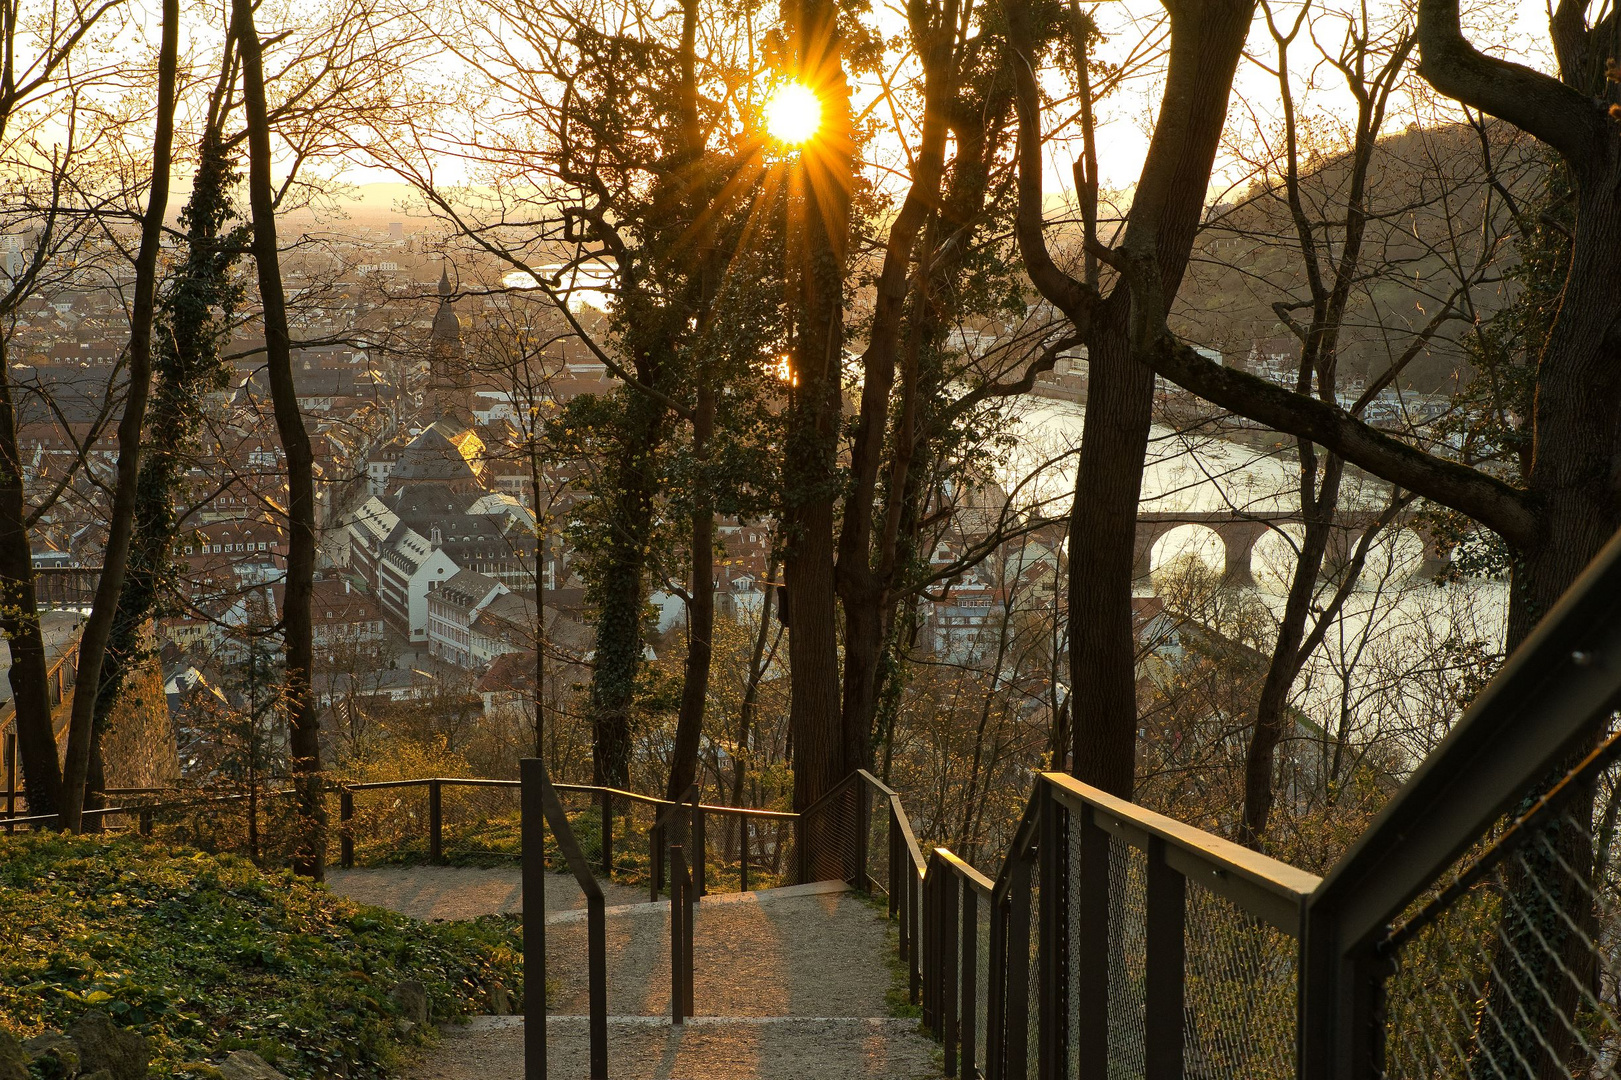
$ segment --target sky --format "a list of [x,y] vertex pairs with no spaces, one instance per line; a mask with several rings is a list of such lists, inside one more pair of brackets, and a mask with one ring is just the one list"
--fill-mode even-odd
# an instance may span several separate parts
[[[1157,73],[1150,72],[1131,79],[1099,104],[1100,170],[1104,187],[1127,199],[1140,169],[1161,87]],[[1279,111],[1276,78],[1261,66],[1276,59],[1266,28],[1259,18],[1250,38],[1250,54],[1240,67],[1229,112],[1229,131],[1235,141],[1253,140],[1257,133],[1276,129]],[[1476,1],[1471,17],[1478,26],[1490,28],[1474,35],[1478,45],[1540,68],[1548,62],[1539,45],[1545,41],[1546,0]],[[1298,85],[1317,84],[1301,93],[1301,114],[1330,127],[1354,107],[1337,73],[1325,65],[1315,45],[1304,36],[1293,46],[1291,66]],[[1108,62],[1123,59],[1159,21],[1163,10],[1155,0],[1102,0],[1091,7],[1106,38],[1099,55]],[[371,213],[408,198],[410,191],[387,170],[363,163],[335,164],[322,170],[360,188],[356,194]],[[1061,198],[1072,189],[1071,163],[1080,146],[1071,134],[1053,139],[1048,148],[1047,188],[1051,198]],[[1217,165],[1212,197],[1247,178],[1251,167],[1229,153]],[[897,37],[904,31],[904,16],[896,0],[874,5],[873,18],[886,36]],[[156,38],[155,0],[137,0],[133,17],[139,35]],[[903,158],[898,140],[892,133],[873,146],[873,157],[888,165]],[[1319,44],[1332,50],[1339,35],[1330,21],[1319,22]],[[1370,6],[1375,18],[1398,11],[1404,5],[1390,0],[1375,0]],[[1394,130],[1405,126],[1416,115],[1402,103],[1389,123]],[[449,183],[465,182],[465,175],[453,166],[440,174]],[[1291,18],[1296,5],[1283,0],[1275,5],[1281,19]],[[429,80],[445,77],[442,58],[434,58]],[[1445,119],[1429,109],[1415,117],[1425,124]],[[1064,93],[1062,78],[1049,73],[1049,91]],[[860,90],[869,100],[877,91],[876,79]],[[201,25],[192,32],[199,42],[213,31]],[[1326,0],[1329,5],[1353,0]],[[176,177],[183,191],[186,178]],[[199,8],[187,12],[195,20]]]

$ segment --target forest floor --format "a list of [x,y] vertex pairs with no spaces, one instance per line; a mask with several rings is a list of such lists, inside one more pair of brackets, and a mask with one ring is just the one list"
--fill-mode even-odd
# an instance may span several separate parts
[[[668,903],[617,903],[610,892],[607,926],[610,1073],[618,1080],[824,1080],[871,1077],[919,1080],[941,1076],[938,1049],[911,1018],[894,1017],[889,1001],[892,982],[890,929],[880,913],[837,883],[705,897],[695,908],[694,1018],[679,1027],[669,1024],[670,978]],[[548,879],[548,975],[558,994],[548,1026],[549,1075],[556,1080],[584,1080],[588,1075],[586,1007],[586,921],[577,889],[552,888]],[[439,918],[511,911],[517,884],[515,871],[460,871],[403,869],[333,875],[332,888],[360,900]],[[517,1080],[523,1073],[523,1022],[516,1017],[486,1017],[444,1029],[444,1039],[410,1073],[411,1080]],[[450,882],[464,880],[468,894],[459,897]]]

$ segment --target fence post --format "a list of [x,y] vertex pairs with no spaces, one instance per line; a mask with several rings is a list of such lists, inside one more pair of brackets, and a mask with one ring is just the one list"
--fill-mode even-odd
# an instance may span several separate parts
[[672,1024],[679,1025],[694,1014],[693,991],[693,898],[694,888],[681,844],[670,846],[670,940],[672,968],[671,1007]]
[[671,962],[671,1023],[676,1026],[683,1025],[685,1018],[684,1002],[683,955],[685,937],[682,926],[684,907],[682,902],[684,861],[681,844],[670,845],[669,934]]
[[611,876],[613,865],[613,833],[614,823],[612,790],[604,789],[601,793],[601,869],[605,877]]
[[138,831],[141,836],[148,837],[152,835],[154,819],[154,813],[151,806],[142,806],[138,815]]
[[1166,842],[1156,836],[1150,840],[1147,857],[1145,910],[1145,1080],[1181,1080],[1183,1073],[1185,945],[1184,938],[1185,900],[1185,878],[1165,861]]
[[740,892],[749,892],[748,872],[749,862],[749,815],[738,815],[739,841],[739,862]]
[[354,799],[352,790],[346,787],[340,787],[340,864],[343,869],[351,869],[354,864],[354,841],[352,821],[354,812]]
[[524,997],[524,1080],[546,1080],[547,1066],[545,985],[546,981],[545,916],[544,893],[546,874],[544,848],[544,765],[539,758],[523,758],[520,763],[520,832],[523,905],[522,924],[523,955],[526,981]]
[[440,780],[436,778],[428,780],[429,788],[429,858],[431,863],[438,864],[442,862],[443,851],[442,846],[442,792]]

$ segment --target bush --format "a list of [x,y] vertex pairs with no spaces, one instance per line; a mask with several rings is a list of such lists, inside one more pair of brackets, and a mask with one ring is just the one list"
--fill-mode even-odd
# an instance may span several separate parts
[[112,839],[26,835],[0,839],[0,1025],[23,1037],[64,1026],[92,1005],[151,1038],[155,1076],[212,1075],[208,1062],[236,1049],[252,1049],[290,1077],[384,1077],[402,1065],[409,1047],[434,1038],[434,1028],[403,1023],[390,992],[404,979],[424,985],[434,1021],[487,1010],[490,987],[500,985],[521,1001],[521,936],[513,918],[424,924],[390,912],[358,905],[287,873],[266,873],[237,857],[207,855],[134,837]]

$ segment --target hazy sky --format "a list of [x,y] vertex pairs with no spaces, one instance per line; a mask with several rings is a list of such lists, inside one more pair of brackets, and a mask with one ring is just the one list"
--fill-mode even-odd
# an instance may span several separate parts
[[[1147,144],[1147,133],[1158,106],[1160,80],[1151,73],[1130,80],[1100,105],[1100,169],[1105,188],[1127,190],[1135,182]],[[1547,17],[1543,0],[1477,0],[1468,17],[1483,29],[1473,35],[1479,46],[1535,66],[1544,66]],[[1276,77],[1259,65],[1275,63],[1275,48],[1260,17],[1250,36],[1251,55],[1241,65],[1230,110],[1230,138],[1249,143],[1261,132],[1275,130],[1279,110]],[[1303,32],[1291,48],[1291,68],[1296,75],[1297,103],[1302,115],[1330,129],[1336,118],[1350,114],[1353,105],[1339,73],[1327,66],[1309,36]],[[1108,39],[1102,50],[1104,58],[1116,62],[1138,45],[1164,11],[1154,0],[1103,0],[1093,8]],[[1048,189],[1055,195],[1072,188],[1071,161],[1079,146],[1058,138],[1048,147]],[[1427,123],[1446,118],[1432,107],[1405,98],[1392,103],[1391,128],[1401,128],[1414,119]],[[1214,191],[1241,181],[1250,169],[1229,152],[1218,165]],[[1320,14],[1316,22],[1318,42],[1326,49],[1337,48],[1345,23]],[[386,183],[394,177],[382,169],[355,165],[345,170],[344,178],[358,184]],[[897,8],[875,5],[875,16],[886,35],[898,35],[905,28]],[[902,154],[893,137],[872,148],[873,156],[886,164],[897,164]],[[1297,6],[1286,1],[1273,4],[1280,22],[1292,18]],[[1374,0],[1371,11],[1393,13],[1405,5]],[[877,81],[861,90],[869,101],[877,92]],[[367,201],[389,197],[386,189],[374,189]],[[1061,91],[1061,79],[1051,78],[1052,89]],[[451,172],[444,179],[459,179]]]

